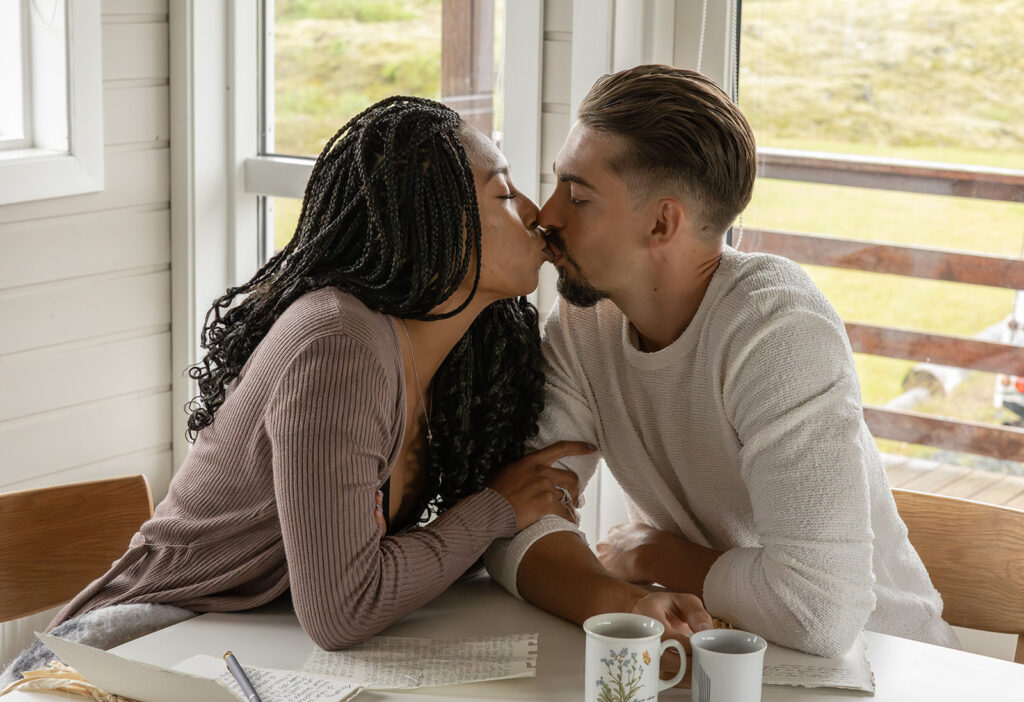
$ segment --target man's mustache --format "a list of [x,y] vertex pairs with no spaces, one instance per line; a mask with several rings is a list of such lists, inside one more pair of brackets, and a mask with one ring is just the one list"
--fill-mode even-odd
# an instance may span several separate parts
[[546,230],[543,236],[548,243],[554,245],[562,255],[567,256],[567,251],[564,242],[559,234],[559,230],[552,228]]

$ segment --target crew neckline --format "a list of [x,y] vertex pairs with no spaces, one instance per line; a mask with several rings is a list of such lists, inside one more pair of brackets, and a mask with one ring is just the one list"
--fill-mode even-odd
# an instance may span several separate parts
[[660,370],[677,362],[679,357],[690,352],[695,344],[712,304],[708,301],[716,298],[736,259],[740,253],[727,245],[723,250],[719,264],[713,275],[702,300],[693,318],[679,337],[667,346],[657,351],[649,352],[641,351],[638,347],[639,338],[637,330],[623,313],[621,323],[621,340],[625,362],[639,370],[649,371]]

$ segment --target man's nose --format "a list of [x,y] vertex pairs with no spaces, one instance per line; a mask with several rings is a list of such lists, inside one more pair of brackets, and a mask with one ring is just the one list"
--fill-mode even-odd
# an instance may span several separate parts
[[539,211],[538,220],[539,225],[545,229],[549,230],[554,229],[561,229],[564,225],[564,218],[562,214],[561,209],[556,203],[556,197],[557,193],[553,193]]

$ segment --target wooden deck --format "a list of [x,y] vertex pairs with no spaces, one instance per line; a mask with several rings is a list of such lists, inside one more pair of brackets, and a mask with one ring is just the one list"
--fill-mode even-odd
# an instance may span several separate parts
[[891,487],[920,491],[970,499],[1024,510],[1024,477],[990,472],[921,459],[882,453],[883,461]]

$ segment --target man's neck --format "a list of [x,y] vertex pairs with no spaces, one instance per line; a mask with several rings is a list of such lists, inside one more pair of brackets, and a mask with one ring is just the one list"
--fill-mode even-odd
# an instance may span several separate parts
[[668,346],[681,336],[695,316],[702,302],[722,256],[722,250],[706,250],[675,265],[657,267],[649,279],[620,295],[613,295],[612,299],[637,331],[640,348],[647,352],[658,351]]

